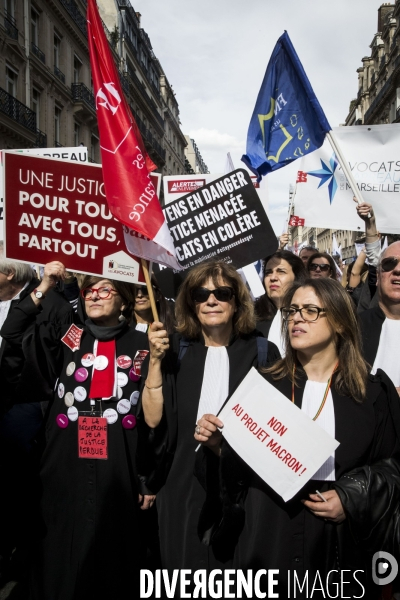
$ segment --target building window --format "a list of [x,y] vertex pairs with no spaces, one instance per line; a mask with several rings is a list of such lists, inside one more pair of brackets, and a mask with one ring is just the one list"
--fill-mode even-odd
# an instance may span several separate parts
[[147,69],[148,65],[148,58],[146,54],[143,50],[143,46],[141,49],[141,61],[144,67]]
[[74,83],[78,83],[80,80],[80,76],[82,65],[82,63],[80,59],[75,55],[74,56],[74,60],[73,79]]
[[93,161],[96,161],[97,157],[98,148],[99,142],[99,138],[92,134],[91,139],[90,156]]
[[17,79],[18,75],[16,71],[7,66],[6,69],[6,91],[11,95],[15,97],[16,97],[17,93]]
[[79,146],[80,142],[80,126],[78,123],[74,122],[74,146]]
[[31,42],[37,47],[38,47],[39,35],[39,14],[33,9],[31,9]]
[[54,34],[54,48],[53,52],[54,56],[54,66],[58,68],[59,68],[60,64],[60,56],[61,42],[61,38],[56,34]]
[[7,17],[11,17],[11,19],[14,19],[15,17],[15,7],[14,0],[5,0],[5,5],[6,15]]
[[36,116],[36,126],[39,130],[40,128],[40,93],[37,89],[33,88],[32,93],[32,109]]
[[55,106],[54,115],[54,139],[55,143],[60,143],[60,131],[61,119],[61,115],[62,109],[57,106]]

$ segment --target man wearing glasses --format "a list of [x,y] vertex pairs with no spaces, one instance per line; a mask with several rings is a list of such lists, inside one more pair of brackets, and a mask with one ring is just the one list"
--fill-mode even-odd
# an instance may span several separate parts
[[399,351],[400,329],[400,240],[390,245],[380,257],[377,270],[377,282],[379,298],[379,305],[363,312],[360,316],[365,359],[372,367],[373,374],[380,368],[385,371],[394,383],[400,396],[400,358]]

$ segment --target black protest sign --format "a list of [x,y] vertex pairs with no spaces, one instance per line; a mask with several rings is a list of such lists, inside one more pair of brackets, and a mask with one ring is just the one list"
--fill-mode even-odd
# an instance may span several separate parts
[[173,239],[178,260],[185,270],[209,259],[222,260],[238,268],[245,266],[276,251],[277,247],[277,240],[248,172],[243,169],[238,169],[167,205],[164,209],[165,217]]

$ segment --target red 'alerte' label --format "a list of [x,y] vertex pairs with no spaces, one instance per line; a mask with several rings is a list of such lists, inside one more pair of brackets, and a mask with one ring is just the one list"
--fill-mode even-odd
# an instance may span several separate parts
[[174,181],[168,180],[168,193],[187,193],[195,191],[206,184],[206,179],[198,179],[194,180],[178,180]]

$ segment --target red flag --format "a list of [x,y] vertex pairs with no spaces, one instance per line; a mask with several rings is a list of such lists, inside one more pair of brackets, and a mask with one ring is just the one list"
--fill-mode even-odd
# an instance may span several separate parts
[[289,223],[287,223],[291,226],[304,226],[305,222],[305,219],[294,215],[292,215],[289,220]]
[[174,245],[152,182],[148,173],[157,168],[146,152],[139,130],[134,120],[122,90],[117,69],[114,62],[98,11],[95,0],[88,0],[87,17],[89,50],[99,131],[104,185],[109,208],[114,217],[124,225],[125,241],[128,249],[132,254],[170,266],[176,269],[181,268],[176,259]]

